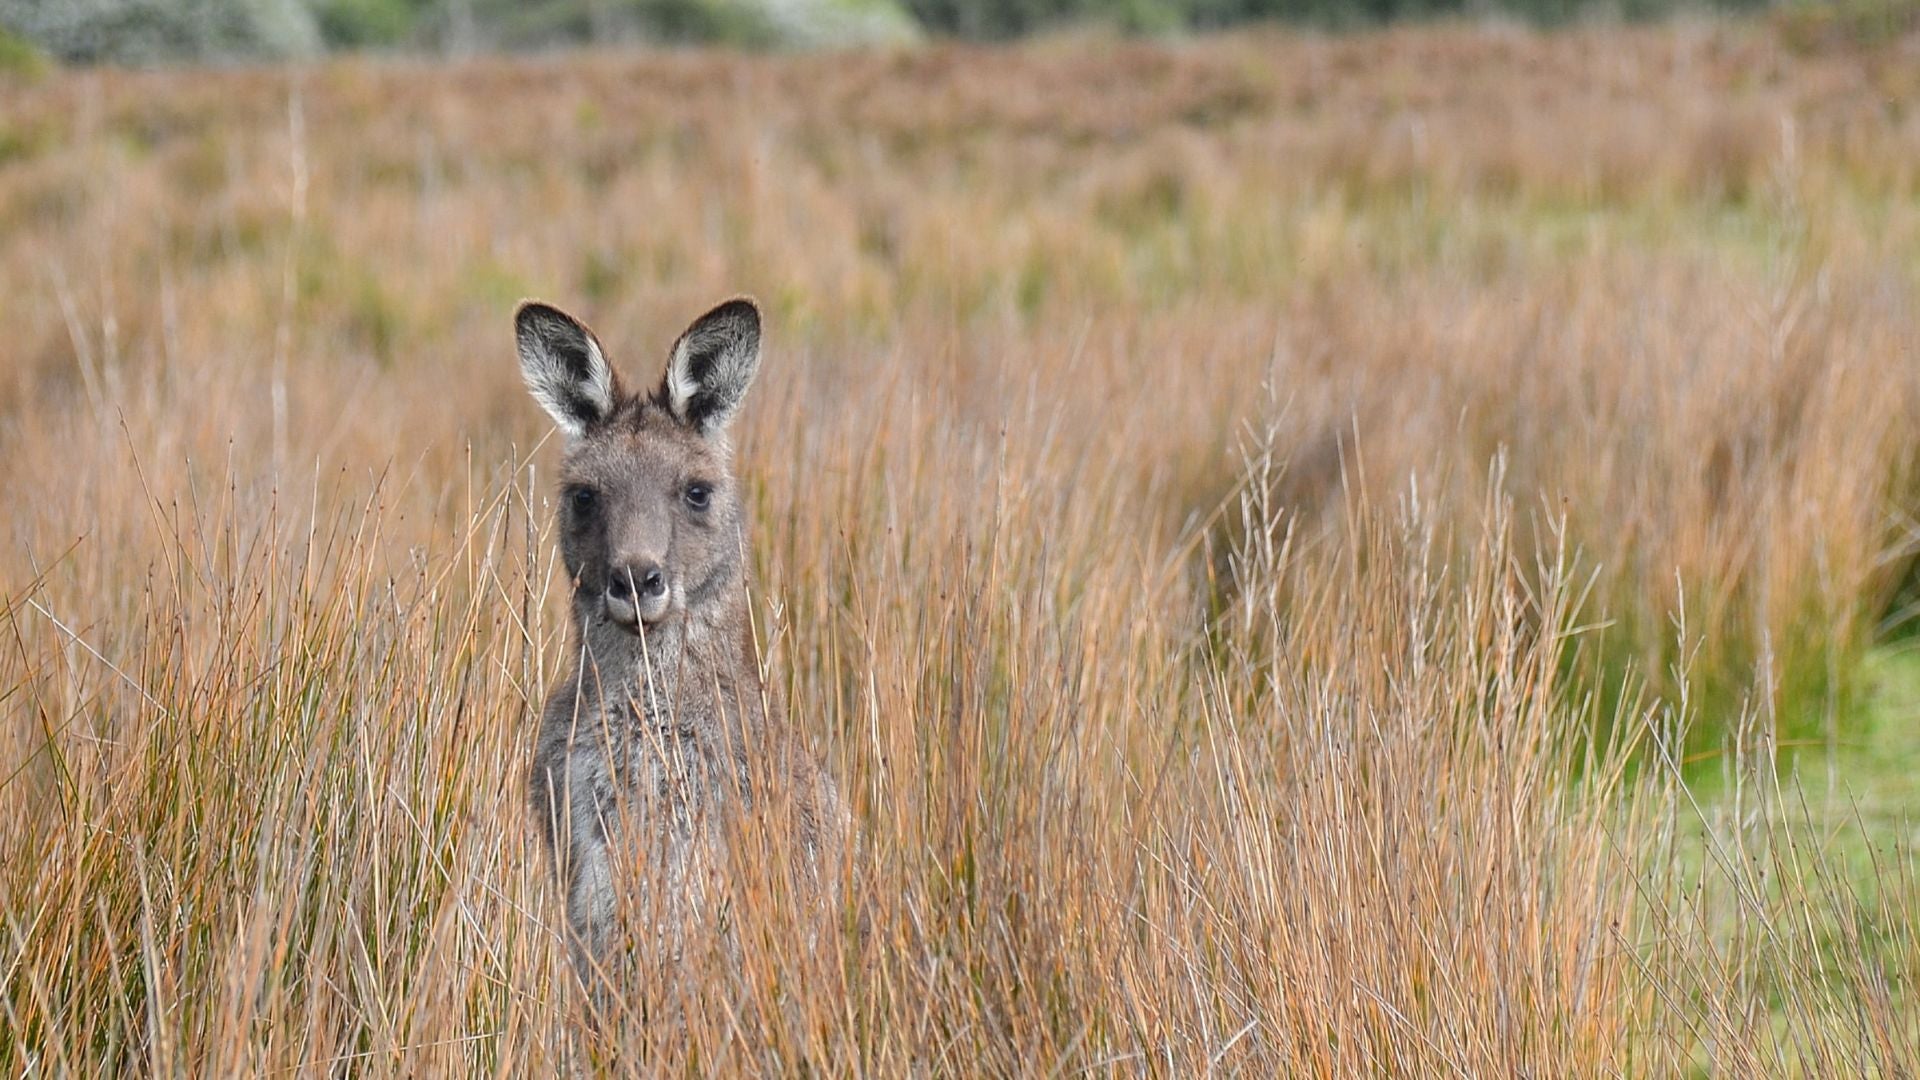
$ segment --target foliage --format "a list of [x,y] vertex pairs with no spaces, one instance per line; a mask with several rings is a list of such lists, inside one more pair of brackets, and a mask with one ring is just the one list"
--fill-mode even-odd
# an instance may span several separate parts
[[301,0],[0,0],[0,27],[28,39],[64,61],[146,63],[169,59],[271,58],[302,55],[313,51],[321,44],[311,12]]
[[409,42],[437,6],[434,0],[314,0],[314,12],[320,30],[328,46],[338,48],[391,47]]
[[[1766,6],[1769,0],[0,0],[0,26],[9,26],[64,59],[150,62],[159,59],[286,56],[308,51],[319,41],[329,48],[433,48],[459,52],[643,40],[664,43],[726,43],[751,46],[835,46],[908,40],[921,33],[998,40],[1064,27],[1096,25],[1139,34],[1208,30],[1264,20],[1348,28],[1412,19],[1508,17],[1551,26],[1587,17],[1650,19],[1699,8],[1746,12]],[[1782,21],[1796,41],[1811,43],[1842,33],[1852,39],[1881,40],[1911,32],[1913,0],[1806,0],[1783,8]]]
[[0,75],[17,74],[32,76],[43,73],[47,67],[47,59],[41,51],[23,37],[0,26]]

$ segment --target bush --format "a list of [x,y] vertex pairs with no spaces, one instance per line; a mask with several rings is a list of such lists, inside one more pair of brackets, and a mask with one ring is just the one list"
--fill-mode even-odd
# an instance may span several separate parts
[[427,5],[419,0],[319,0],[314,9],[321,35],[329,47],[376,47],[402,44],[412,37]]
[[0,26],[24,37],[63,60],[81,62],[149,63],[175,59],[274,58],[308,54],[318,49],[320,39],[312,12],[299,0],[200,0],[191,4],[172,0],[0,0]]
[[46,56],[30,42],[0,26],[0,73],[14,73],[30,75],[40,74],[47,66]]
[[[1541,24],[1563,23],[1595,11],[1632,19],[1657,18],[1698,2],[1684,0],[0,0],[0,23],[65,60],[117,62],[296,55],[317,48],[440,47],[514,49],[631,41],[818,47],[907,40],[925,33],[996,41],[1072,24],[1097,24],[1135,34],[1214,29],[1261,20],[1335,27],[1371,25],[1405,19],[1502,14]],[[1882,38],[1911,29],[1916,0],[1840,0],[1833,4],[1804,1],[1781,17],[1791,39]],[[1754,10],[1767,0],[1704,0],[1708,8]]]

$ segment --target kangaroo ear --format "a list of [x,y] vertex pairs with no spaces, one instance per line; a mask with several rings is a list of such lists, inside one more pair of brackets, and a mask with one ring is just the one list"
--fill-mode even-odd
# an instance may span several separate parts
[[530,392],[564,431],[573,437],[612,415],[617,395],[617,382],[597,339],[584,324],[556,308],[540,302],[522,302],[515,315],[515,332],[522,371]]
[[725,428],[744,397],[758,369],[761,322],[760,310],[750,299],[740,298],[725,302],[699,318],[675,341],[667,368],[661,393],[674,417],[703,434],[711,434]]

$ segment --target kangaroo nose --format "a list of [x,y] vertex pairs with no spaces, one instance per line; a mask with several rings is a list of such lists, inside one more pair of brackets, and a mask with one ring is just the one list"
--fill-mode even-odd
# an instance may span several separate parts
[[663,596],[668,588],[663,569],[656,563],[648,562],[615,566],[607,590],[609,597],[622,600],[648,599]]

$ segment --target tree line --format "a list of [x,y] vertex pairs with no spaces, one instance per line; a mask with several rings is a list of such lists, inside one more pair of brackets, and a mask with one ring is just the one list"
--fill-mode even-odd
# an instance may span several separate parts
[[1369,25],[1405,18],[1502,16],[1549,24],[1590,16],[1652,18],[1683,8],[1758,8],[1770,0],[0,0],[0,34],[66,62],[144,63],[290,57],[347,49],[464,52],[634,41],[737,44],[768,47],[853,44],[937,36],[998,40],[1074,25],[1098,25],[1138,34],[1222,28],[1252,21],[1285,21],[1332,27]]

